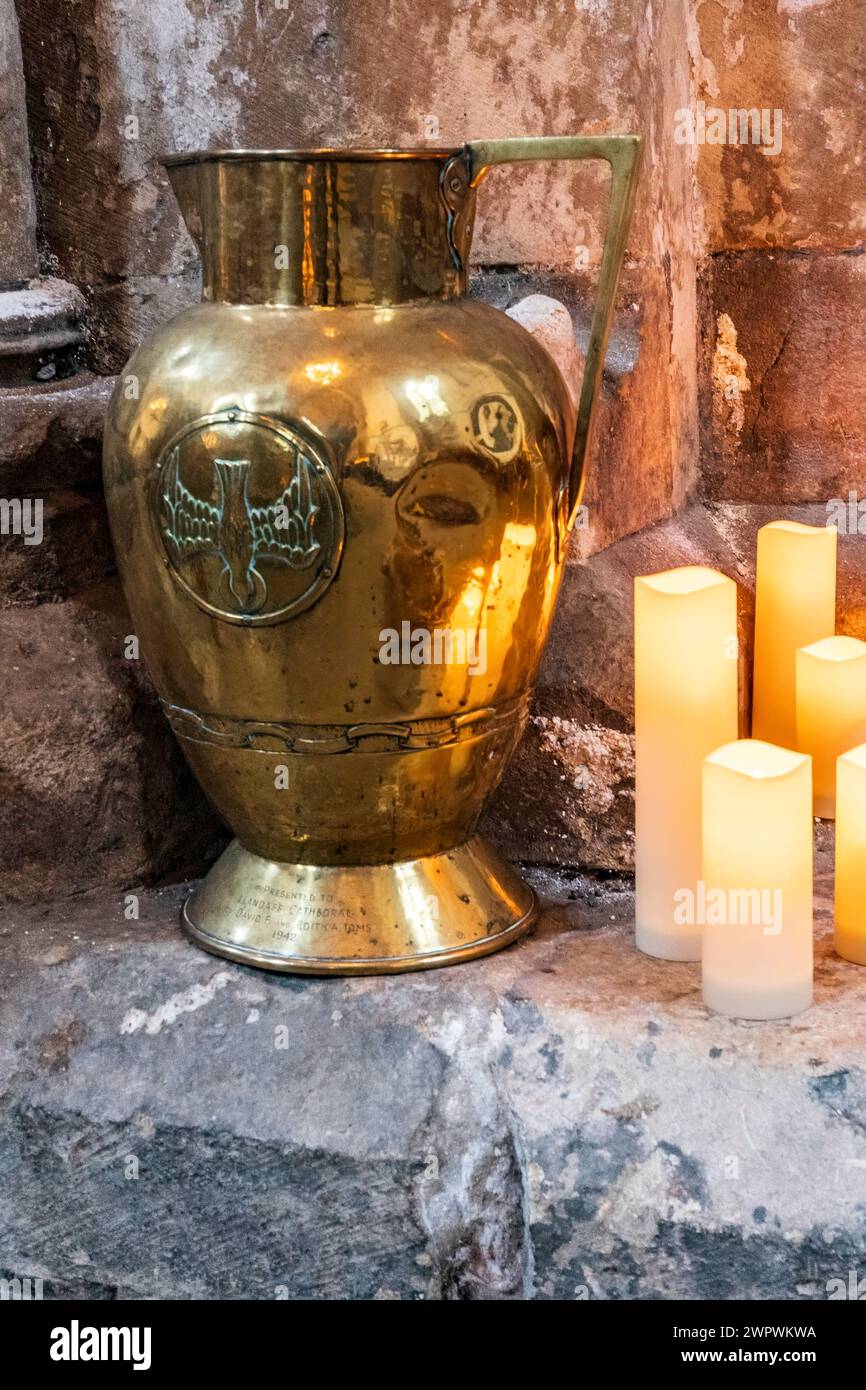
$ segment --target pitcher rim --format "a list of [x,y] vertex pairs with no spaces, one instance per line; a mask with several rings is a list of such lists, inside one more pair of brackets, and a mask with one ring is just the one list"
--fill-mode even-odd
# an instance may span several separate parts
[[185,165],[227,161],[238,162],[295,162],[340,161],[361,162],[407,160],[445,160],[460,154],[464,145],[444,147],[425,146],[394,148],[387,147],[355,148],[324,147],[305,149],[254,149],[238,148],[168,153],[160,161],[166,169],[171,169]]

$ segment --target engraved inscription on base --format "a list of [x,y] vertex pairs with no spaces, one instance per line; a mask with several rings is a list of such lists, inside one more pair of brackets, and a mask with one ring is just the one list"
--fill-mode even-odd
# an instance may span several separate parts
[[340,902],[339,895],[317,889],[314,894],[300,886],[296,888],[264,887],[238,898],[234,908],[235,919],[240,925],[268,930],[275,944],[292,940],[300,935],[334,928],[343,936],[369,934],[372,925],[364,919],[366,910],[362,907],[355,909]]

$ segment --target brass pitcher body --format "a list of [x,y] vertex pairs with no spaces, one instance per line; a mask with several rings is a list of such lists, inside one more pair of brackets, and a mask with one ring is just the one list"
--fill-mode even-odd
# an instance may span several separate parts
[[[250,964],[303,973],[387,972],[443,964],[495,950],[528,929],[535,911],[532,893],[474,830],[519,738],[557,594],[569,528],[579,499],[585,448],[638,163],[637,141],[623,140],[504,141],[444,152],[250,152],[178,156],[167,162],[184,217],[203,254],[204,302],[178,316],[137,351],[118,381],[106,431],[104,475],[115,547],[136,633],[168,718],[202,787],[238,837],[185,905],[185,928],[205,948]],[[613,171],[611,219],[575,440],[575,412],[555,364],[531,336],[501,312],[463,297],[476,184],[495,161],[590,154],[610,159]]]

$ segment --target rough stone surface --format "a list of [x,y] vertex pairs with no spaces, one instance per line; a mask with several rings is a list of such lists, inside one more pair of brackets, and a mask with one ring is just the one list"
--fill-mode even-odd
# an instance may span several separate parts
[[187,873],[191,862],[206,866],[225,838],[195,785],[160,710],[139,661],[124,659],[125,639],[132,627],[116,582],[108,581],[70,601],[0,611],[0,658],[5,678],[0,718],[0,837],[4,846],[0,896],[20,901],[76,894],[97,884],[122,884]]
[[550,902],[535,937],[495,958],[437,973],[348,982],[270,976],[206,957],[178,935],[176,891],[141,895],[139,920],[126,920],[121,895],[4,914],[0,924],[4,994],[0,1032],[0,1265],[5,1273],[44,1278],[46,1297],[423,1299],[820,1298],[865,1260],[866,972],[833,956],[829,939],[829,845],[819,857],[816,1003],[789,1023],[748,1024],[709,1015],[700,999],[699,966],[658,962],[634,951],[631,893],[568,877],[538,882]]
[[81,292],[67,282],[50,277],[30,281],[22,287],[0,291],[0,350],[4,353],[39,352],[76,343],[81,337],[85,303]]
[[694,71],[694,100],[719,109],[765,108],[768,116],[780,112],[781,145],[776,154],[774,143],[704,143],[697,147],[697,173],[706,238],[710,250],[768,246],[817,248],[862,245],[866,231],[862,152],[866,135],[866,34],[860,0],[731,0],[695,0],[688,31]]
[[707,497],[742,502],[825,502],[866,486],[866,259],[862,245],[852,253],[758,252],[715,255],[703,283],[702,375],[707,384],[702,415],[703,489]]
[[697,0],[687,32],[695,79],[690,109],[720,110],[728,113],[756,109],[781,130],[781,147],[729,141],[694,146],[700,250],[711,253],[701,268],[700,352],[699,369],[703,486],[708,497],[743,502],[824,502],[863,486],[864,359],[866,206],[863,171],[866,30],[859,0],[780,0],[774,7],[759,0]]
[[506,780],[486,816],[486,829],[505,852],[535,864],[568,865],[577,863],[595,870],[622,872],[634,864],[634,742],[631,734],[596,724],[582,724],[575,719],[535,714],[506,774]]
[[[42,541],[32,545],[13,530],[0,536],[0,608],[54,601],[91,587],[115,571],[101,481],[101,444],[104,415],[113,380],[82,373],[61,382],[12,388],[0,392],[4,431],[0,446],[0,496],[9,501],[42,506]],[[31,623],[38,626],[42,617],[33,613]]]
[[101,452],[104,417],[115,382],[114,378],[81,373],[66,380],[4,391],[1,399],[4,429],[0,435],[0,496],[33,496],[54,488],[101,488]]
[[30,156],[21,45],[13,0],[0,0],[0,187],[3,191],[0,213],[0,286],[21,284],[37,274],[36,235],[36,215],[30,171]]
[[[41,499],[42,537],[41,543],[31,544],[20,534],[0,535],[0,609],[55,601],[91,587],[115,572],[116,563],[110,540],[103,494],[100,489],[91,492],[58,490]],[[51,619],[34,612],[30,614],[31,627],[51,623]],[[30,487],[28,495],[40,490]]]

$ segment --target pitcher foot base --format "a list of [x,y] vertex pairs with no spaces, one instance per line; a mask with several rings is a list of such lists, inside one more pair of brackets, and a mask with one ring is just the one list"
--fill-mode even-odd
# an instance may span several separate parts
[[184,905],[183,924],[190,937],[204,949],[245,964],[287,973],[340,975],[390,973],[438,967],[486,955],[512,943],[530,928],[538,912],[534,893],[480,836],[462,846],[441,854],[405,862],[370,866],[317,866],[281,863],[258,857],[234,840]]

